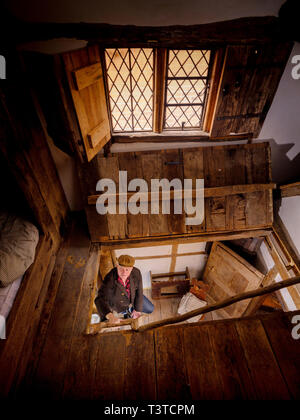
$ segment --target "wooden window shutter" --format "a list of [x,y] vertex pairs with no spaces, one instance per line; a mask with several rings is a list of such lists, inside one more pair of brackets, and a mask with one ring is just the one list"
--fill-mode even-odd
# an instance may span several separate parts
[[109,122],[102,68],[100,60],[99,50],[97,46],[93,46],[62,54],[67,74],[68,81],[81,132],[87,159],[89,162],[111,138],[110,126]]
[[219,94],[210,135],[214,137],[228,136],[232,134],[250,133],[257,137],[274,96],[291,50],[291,43],[276,43],[268,45],[260,46],[228,46],[226,52],[223,70],[222,80],[220,85]]

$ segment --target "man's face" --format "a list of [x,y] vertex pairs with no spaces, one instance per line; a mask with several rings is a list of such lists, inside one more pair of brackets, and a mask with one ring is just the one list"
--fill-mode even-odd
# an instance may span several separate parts
[[117,266],[118,273],[119,277],[123,280],[127,280],[125,279],[130,275],[133,268],[134,267],[129,267],[118,265]]

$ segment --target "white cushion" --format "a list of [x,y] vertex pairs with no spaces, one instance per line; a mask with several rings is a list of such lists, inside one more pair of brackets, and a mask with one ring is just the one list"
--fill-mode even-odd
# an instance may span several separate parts
[[38,229],[31,223],[19,217],[5,213],[1,213],[0,216],[0,287],[6,287],[25,273],[34,260],[36,247],[39,239]]
[[[180,314],[184,314],[191,311],[198,309],[207,305],[207,302],[203,301],[198,298],[193,294],[191,292],[187,292],[182,298],[179,305],[178,309],[178,313]],[[202,315],[201,314],[196,316],[195,316],[186,320],[188,322],[196,322],[200,319]]]

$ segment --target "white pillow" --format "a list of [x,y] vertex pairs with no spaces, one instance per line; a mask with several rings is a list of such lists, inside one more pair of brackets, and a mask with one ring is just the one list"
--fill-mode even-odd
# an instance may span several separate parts
[[38,229],[31,223],[19,217],[5,213],[1,213],[0,216],[0,287],[5,287],[24,274],[34,260],[36,247],[39,239]]
[[[207,302],[203,301],[198,298],[193,294],[191,292],[187,292],[182,298],[179,305],[178,309],[178,313],[180,314],[184,314],[191,311],[198,309],[207,305]],[[202,315],[200,314],[186,320],[188,322],[196,322],[200,319]]]

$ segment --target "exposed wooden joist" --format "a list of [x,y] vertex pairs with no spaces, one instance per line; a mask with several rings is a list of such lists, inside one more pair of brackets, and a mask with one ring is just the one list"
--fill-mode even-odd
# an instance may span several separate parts
[[[135,257],[135,260],[141,260],[154,259],[169,258],[187,256],[206,255],[208,254],[204,251],[195,252],[179,253],[174,253],[173,250],[171,254],[155,255],[151,255],[145,256]],[[173,271],[175,270],[171,270],[169,271]]]
[[294,270],[296,270],[297,275],[300,275],[300,259],[294,244],[293,244],[291,239],[289,236],[288,232],[279,215],[276,215],[275,218],[273,225],[273,229],[274,235],[277,240],[281,245],[282,249],[285,249],[287,254],[290,255],[291,258],[294,264]]
[[[272,239],[271,241],[271,236],[266,238],[265,239],[265,243],[272,258],[277,268],[280,275],[283,279],[291,277],[291,276],[288,269],[282,260],[278,251],[274,245]],[[289,287],[288,290],[297,308],[300,308],[300,295],[298,291],[293,287]]]
[[[250,303],[247,307],[245,313],[244,311],[243,316],[249,316],[253,314],[259,309],[266,297],[265,295],[261,295],[263,296],[258,296],[253,298]],[[278,273],[278,268],[274,265],[269,271],[264,278],[262,282],[261,287],[263,287],[268,286],[274,282],[275,278]]]
[[298,182],[280,186],[281,197],[290,197],[300,195],[300,181]]
[[115,249],[143,247],[160,245],[164,245],[178,243],[183,244],[187,243],[206,242],[222,241],[238,239],[252,237],[269,236],[272,232],[272,228],[265,228],[267,229],[248,230],[232,232],[222,232],[210,234],[192,233],[184,235],[170,235],[155,237],[150,237],[115,240],[105,241],[105,245],[101,246],[105,249],[111,247]]

